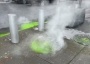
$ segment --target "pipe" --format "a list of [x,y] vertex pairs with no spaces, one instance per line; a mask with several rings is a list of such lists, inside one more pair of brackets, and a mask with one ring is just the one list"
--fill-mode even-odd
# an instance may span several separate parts
[[11,38],[11,42],[14,43],[19,43],[19,39],[18,28],[17,21],[16,23],[15,18],[16,14],[8,14],[9,18],[9,26]]

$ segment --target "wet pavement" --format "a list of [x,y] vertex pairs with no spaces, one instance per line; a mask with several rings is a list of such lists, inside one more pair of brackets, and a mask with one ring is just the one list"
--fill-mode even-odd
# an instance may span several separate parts
[[83,49],[75,58],[70,64],[90,64],[90,47],[87,47],[83,48]]
[[[72,40],[65,39],[66,43],[67,43],[67,47],[61,51],[58,52],[54,55],[47,55],[37,54],[31,51],[29,48],[30,41],[32,41],[33,36],[38,35],[36,34],[40,34],[40,32],[36,31],[33,29],[27,29],[29,30],[22,31],[19,33],[20,37],[20,42],[17,44],[13,44],[9,41],[11,40],[10,37],[11,36],[5,36],[7,37],[0,38],[0,64],[71,64],[69,63],[73,64],[74,61],[75,64],[79,64],[78,62],[81,62],[79,61],[76,63],[75,62],[79,59],[77,58],[82,58],[82,62],[84,60],[85,62],[84,58],[87,59],[88,62],[89,62],[88,60],[90,59],[89,56],[90,58],[89,54],[87,57],[88,52],[90,55],[90,52],[88,51],[87,51],[84,53],[81,51],[85,50],[85,46],[79,44]],[[82,52],[85,57],[79,56],[82,54]],[[90,64],[90,63],[87,63],[85,64]],[[84,64],[83,62],[82,64]]]
[[75,29],[82,31],[86,33],[90,33],[90,28],[89,30],[90,24],[90,20],[87,20],[83,23],[85,24],[83,24],[77,28]]

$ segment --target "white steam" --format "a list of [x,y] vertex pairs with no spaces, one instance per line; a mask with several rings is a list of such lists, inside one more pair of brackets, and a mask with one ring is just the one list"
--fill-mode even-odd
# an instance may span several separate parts
[[82,7],[86,9],[89,8],[90,8],[90,0],[82,0]]
[[[62,2],[64,3],[60,3],[56,9],[56,12],[54,16],[50,19],[48,24],[47,25],[47,32],[45,33],[49,36],[46,38],[48,38],[52,45],[52,47],[54,51],[55,52],[61,50],[65,45],[64,38],[64,34],[66,26],[68,26],[72,21],[74,23],[76,21],[74,21],[76,9],[77,9],[77,4],[73,6],[72,4],[71,6],[69,2],[69,4],[66,2]],[[59,6],[60,6],[60,7],[59,8]]]

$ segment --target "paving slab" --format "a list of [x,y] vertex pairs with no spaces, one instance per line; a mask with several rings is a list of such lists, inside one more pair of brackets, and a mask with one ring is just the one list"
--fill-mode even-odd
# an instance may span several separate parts
[[67,44],[67,48],[62,51],[62,52],[60,51],[54,56],[49,57],[51,56],[47,57],[49,56],[44,56],[40,55],[39,57],[40,57],[45,60],[53,64],[69,64],[69,62],[71,62],[74,57],[83,49],[83,46],[80,45],[71,40],[66,40]]
[[90,64],[90,46],[86,47],[75,57],[75,59],[69,64]]
[[31,56],[27,57],[23,56],[11,56],[11,58],[7,57],[9,58],[7,60],[3,62],[1,60],[2,64],[49,64],[49,63],[43,60],[36,56]]

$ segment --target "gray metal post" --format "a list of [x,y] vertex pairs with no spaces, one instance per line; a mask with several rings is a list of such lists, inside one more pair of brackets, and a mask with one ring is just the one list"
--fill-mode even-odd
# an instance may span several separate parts
[[41,9],[39,11],[39,18],[38,22],[39,26],[38,24],[39,31],[44,31],[44,9],[43,11],[44,2],[42,2],[41,5]]
[[79,0],[79,8],[81,8],[82,4],[82,0]]
[[15,20],[15,16],[17,15],[13,14],[8,14],[9,18],[9,26],[11,38],[11,42],[14,43],[19,43],[19,39],[18,28],[17,22]]

